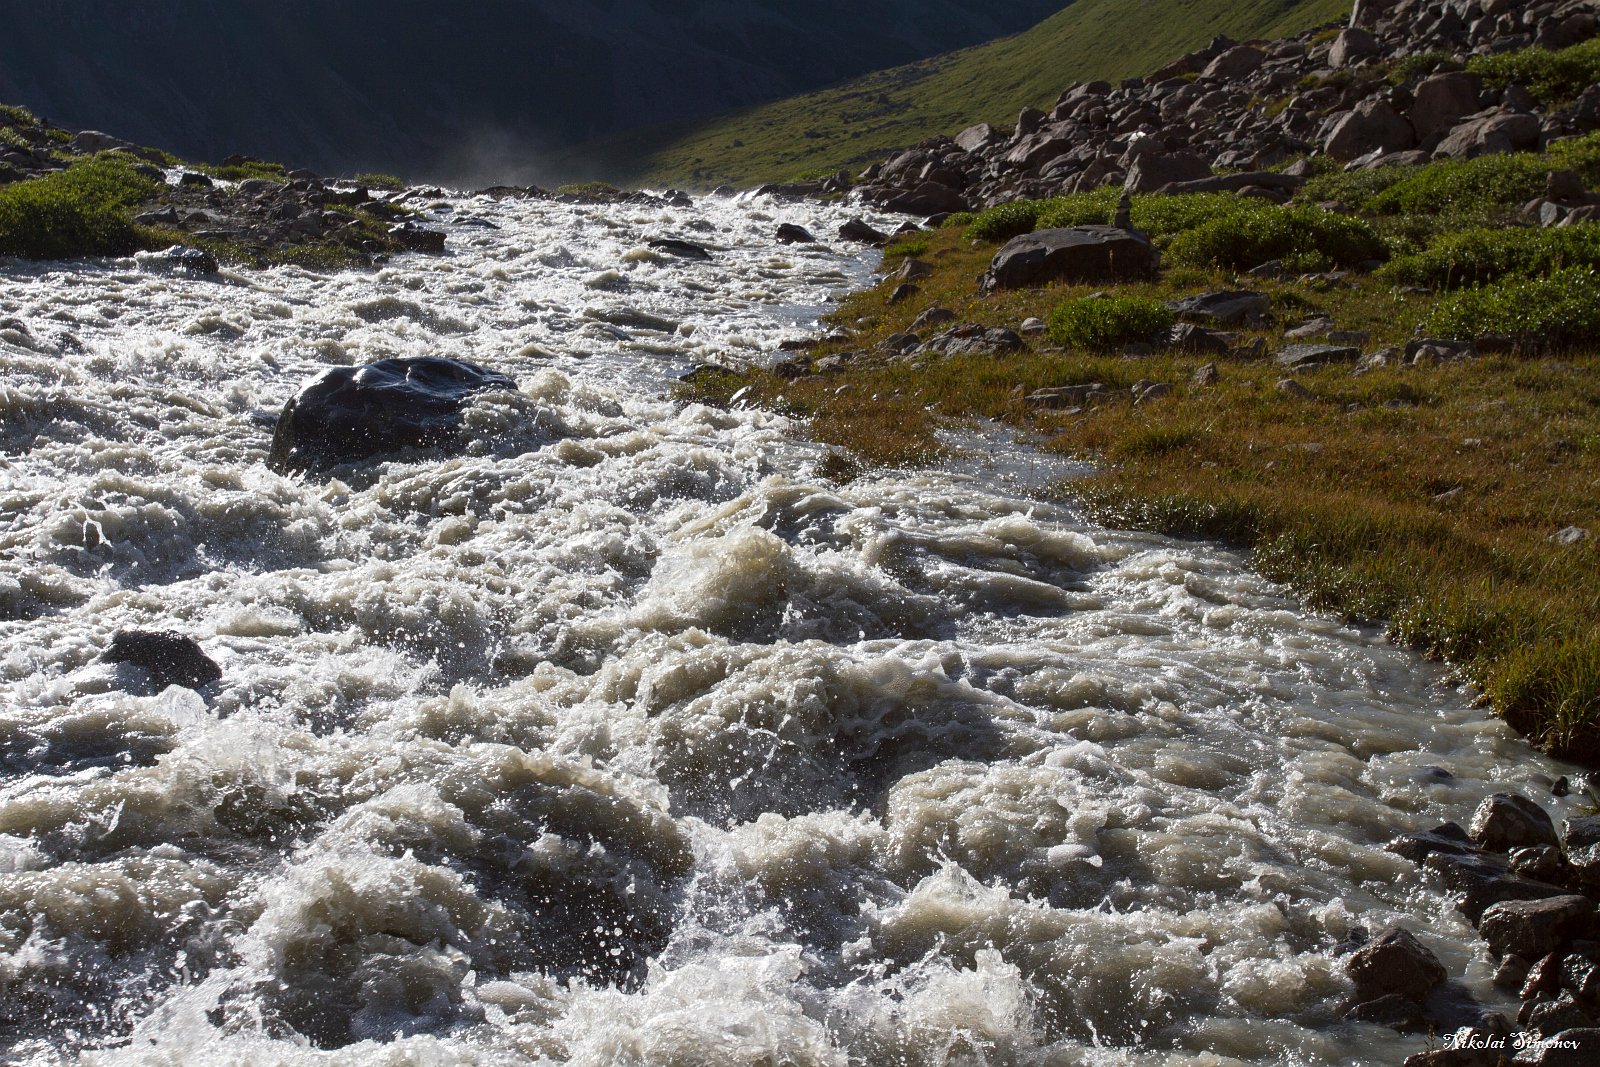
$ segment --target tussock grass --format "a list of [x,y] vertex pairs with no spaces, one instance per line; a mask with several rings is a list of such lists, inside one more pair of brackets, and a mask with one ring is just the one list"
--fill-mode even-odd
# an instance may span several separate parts
[[145,245],[140,233],[129,219],[129,208],[156,193],[158,183],[137,173],[135,161],[113,154],[103,154],[76,163],[65,171],[0,186],[0,255],[45,259],[128,254]]
[[1053,340],[1062,345],[1100,351],[1114,350],[1135,341],[1146,341],[1175,322],[1175,315],[1160,301],[1140,296],[1115,296],[1082,298],[1068,301],[1055,309],[1049,320],[1049,333]]
[[1426,316],[1422,329],[1434,336],[1469,340],[1486,335],[1500,335],[1540,346],[1563,348],[1596,343],[1600,338],[1600,277],[1591,266],[1560,270],[1546,277],[1520,278],[1457,293],[1441,300]]
[[1456,289],[1519,276],[1543,276],[1571,267],[1600,267],[1600,223],[1548,229],[1516,228],[1477,229],[1444,235],[1430,244],[1426,251],[1395,259],[1376,273],[1381,280],[1441,289]]
[[1546,106],[1556,106],[1574,99],[1589,86],[1600,80],[1600,40],[1590,40],[1564,49],[1555,51],[1534,47],[1497,55],[1475,57],[1468,62],[1468,70],[1480,75],[1489,86],[1501,89],[1513,84],[1521,84]]

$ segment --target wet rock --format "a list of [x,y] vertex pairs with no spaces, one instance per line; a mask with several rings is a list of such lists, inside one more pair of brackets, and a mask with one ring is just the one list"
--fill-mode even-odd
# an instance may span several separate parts
[[841,225],[838,232],[841,238],[880,247],[887,243],[889,236],[859,218],[851,218]]
[[1527,1001],[1519,1015],[1519,1022],[1529,1029],[1546,1034],[1551,1034],[1570,1029],[1593,1027],[1597,1021],[1594,1013],[1569,992],[1563,992],[1553,1000]]
[[1166,305],[1183,320],[1211,325],[1230,326],[1258,322],[1269,313],[1271,305],[1270,298],[1265,294],[1252,291],[1213,291],[1170,302]]
[[1506,852],[1513,848],[1557,844],[1558,840],[1554,824],[1542,807],[1518,795],[1499,793],[1485,799],[1475,813],[1468,829],[1471,837],[1484,849],[1496,852]]
[[1420,864],[1432,852],[1442,852],[1448,854],[1470,854],[1479,851],[1466,831],[1456,823],[1446,823],[1429,831],[1402,835],[1396,838],[1387,846],[1387,850]]
[[784,223],[779,226],[775,234],[775,239],[782,243],[815,243],[816,239],[809,231],[802,227],[791,223]]
[[1424,862],[1425,869],[1440,876],[1447,888],[1459,894],[1458,907],[1474,925],[1479,922],[1485,910],[1494,904],[1510,900],[1533,900],[1568,895],[1569,889],[1523,877],[1511,871],[1498,859],[1484,854],[1455,854],[1434,851]]
[[171,685],[192,689],[197,689],[221,679],[223,671],[205,653],[198,643],[186,635],[170,631],[121,630],[117,632],[101,658],[107,662],[126,663],[146,671],[153,686],[159,690]]
[[403,222],[390,227],[388,234],[404,251],[428,253],[443,253],[445,246],[446,236],[443,232],[426,228],[411,222]]
[[1370,1023],[1389,1027],[1402,1032],[1413,1032],[1425,1030],[1427,1025],[1422,1008],[1415,1000],[1396,993],[1392,993],[1357,1004],[1344,1013],[1343,1017],[1346,1021]]
[[648,247],[666,254],[681,258],[708,261],[713,258],[711,252],[703,246],[689,241],[673,238],[656,238],[648,241]]
[[1387,994],[1398,994],[1419,1002],[1435,987],[1444,982],[1447,976],[1445,969],[1432,952],[1407,930],[1396,926],[1387,931],[1378,939],[1353,953],[1346,965],[1347,972],[1355,983],[1360,996],[1373,998]]
[[1292,370],[1298,370],[1319,367],[1334,363],[1353,363],[1360,358],[1360,349],[1352,347],[1330,344],[1299,344],[1284,347],[1275,358],[1277,365]]
[[160,252],[138,254],[135,259],[141,270],[153,273],[180,274],[195,276],[205,276],[217,274],[221,266],[215,256],[207,251],[180,245],[174,245]]
[[1587,930],[1595,909],[1592,901],[1582,895],[1565,895],[1538,900],[1506,901],[1493,905],[1484,911],[1478,931],[1498,958],[1514,954],[1530,959],[1539,958],[1553,951],[1570,936]]
[[415,448],[451,448],[459,444],[460,412],[474,395],[485,390],[517,388],[513,379],[467,362],[434,357],[384,359],[358,368],[339,367],[324,371],[287,402],[277,424],[267,466],[283,473],[315,470]]
[[1567,860],[1580,876],[1591,884],[1600,884],[1600,815],[1568,819],[1563,826],[1562,844]]
[[1012,239],[996,255],[984,280],[985,287],[1004,289],[1046,285],[1051,282],[1088,283],[1144,279],[1155,276],[1160,259],[1153,245],[1143,235],[1109,226],[1088,227],[1042,230]]
[[1533,1051],[1531,1058],[1518,1059],[1531,1067],[1591,1067],[1600,1061],[1600,1029],[1591,1024],[1558,1031],[1541,1041]]

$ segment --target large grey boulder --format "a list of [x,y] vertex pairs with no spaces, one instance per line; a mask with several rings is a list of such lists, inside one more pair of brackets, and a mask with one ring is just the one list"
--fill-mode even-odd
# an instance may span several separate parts
[[1092,283],[1153,278],[1159,267],[1159,254],[1145,235],[1111,226],[1086,226],[1082,227],[1042,230],[1012,239],[997,252],[983,283],[986,288],[1015,288],[1046,285],[1053,282]]
[[1131,193],[1145,193],[1154,192],[1174,184],[1202,180],[1213,176],[1210,164],[1199,156],[1189,153],[1159,154],[1148,153],[1137,157],[1125,177],[1124,188]]
[[1529,150],[1538,146],[1542,124],[1537,116],[1518,112],[1490,111],[1471,116],[1453,128],[1435,150],[1434,157],[1466,159],[1487,155]]
[[979,123],[965,129],[955,136],[955,143],[968,152],[974,152],[1003,140],[1002,136],[990,123]]
[[1369,99],[1362,102],[1335,122],[1329,133],[1324,147],[1328,155],[1343,162],[1348,162],[1376,151],[1396,152],[1414,148],[1416,136],[1411,124],[1382,99]]
[[1376,38],[1368,31],[1355,27],[1350,27],[1341,32],[1335,40],[1329,52],[1328,61],[1330,67],[1337,68],[1356,65],[1363,60],[1378,55],[1381,49]]
[[1451,130],[1463,119],[1479,111],[1479,96],[1482,86],[1479,76],[1468,72],[1451,72],[1431,76],[1419,82],[1414,91],[1414,102],[1410,112],[1411,122],[1420,143]]
[[1240,45],[1227,49],[1211,61],[1201,73],[1202,78],[1221,80],[1236,80],[1251,74],[1265,62],[1266,54],[1259,49],[1246,45]]

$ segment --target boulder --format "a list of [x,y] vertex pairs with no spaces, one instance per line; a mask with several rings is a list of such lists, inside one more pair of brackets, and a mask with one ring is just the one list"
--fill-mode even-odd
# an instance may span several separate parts
[[802,227],[791,223],[783,223],[776,229],[775,238],[782,243],[815,243],[816,239],[809,231]]
[[1486,910],[1493,905],[1507,900],[1536,900],[1569,895],[1570,889],[1523,877],[1513,872],[1495,858],[1481,853],[1459,854],[1436,851],[1428,856],[1424,864],[1425,869],[1440,876],[1446,888],[1459,895],[1458,907],[1471,923],[1477,924]]
[[1535,115],[1513,112],[1494,111],[1473,115],[1453,128],[1433,151],[1436,158],[1472,158],[1492,154],[1501,154],[1532,149],[1538,145],[1541,129],[1540,120]]
[[1355,983],[1359,994],[1363,999],[1395,993],[1418,1002],[1447,978],[1446,970],[1434,954],[1411,933],[1401,927],[1393,927],[1378,939],[1353,953],[1346,966],[1347,972]]
[[681,258],[701,260],[710,260],[712,256],[709,250],[702,246],[689,241],[673,238],[654,238],[647,243],[649,247],[663,253]]
[[186,635],[169,631],[122,630],[117,632],[101,658],[107,662],[126,663],[146,670],[152,686],[159,690],[171,685],[192,689],[198,689],[222,678],[222,670],[205,653],[198,643]]
[[1419,82],[1414,91],[1414,99],[1410,112],[1410,120],[1419,142],[1425,142],[1434,137],[1445,134],[1465,118],[1479,111],[1479,98],[1482,88],[1481,80],[1477,75],[1466,72],[1450,72],[1431,76]]
[[1002,136],[990,123],[979,123],[965,129],[955,136],[955,143],[968,152],[975,152],[1003,140]]
[[1585,934],[1595,911],[1594,902],[1581,895],[1565,895],[1538,900],[1506,901],[1492,905],[1484,912],[1479,925],[1479,932],[1496,956],[1518,955],[1528,959],[1540,958],[1550,953],[1571,936]]
[[1174,325],[1151,339],[1157,348],[1179,351],[1195,354],[1225,354],[1230,350],[1226,340],[1198,325],[1186,322]]
[[160,252],[137,253],[136,260],[141,270],[154,273],[181,274],[196,276],[215,275],[221,267],[213,254],[204,250],[178,245],[174,245]]
[[1153,278],[1159,266],[1159,256],[1151,242],[1141,234],[1110,226],[1087,226],[1083,227],[1040,230],[1012,239],[996,254],[984,279],[984,287],[1003,289],[1045,285],[1053,282],[1092,283]]
[[280,473],[310,471],[416,448],[453,448],[460,444],[460,412],[474,395],[485,390],[518,388],[511,378],[467,362],[437,357],[389,358],[356,368],[332,368],[315,377],[287,402],[277,423],[267,466]]
[[1381,50],[1377,39],[1369,32],[1358,27],[1349,27],[1342,31],[1335,39],[1329,51],[1328,63],[1331,68],[1339,68],[1356,65],[1363,60],[1378,55]]
[[1212,177],[1211,165],[1197,155],[1187,153],[1165,154],[1146,153],[1138,157],[1132,164],[1125,177],[1124,188],[1131,193],[1146,193],[1155,192],[1171,185],[1202,180]]
[[1430,831],[1407,834],[1397,837],[1386,846],[1387,850],[1419,864],[1434,852],[1462,855],[1477,852],[1476,847],[1464,829],[1454,823],[1446,823]]
[[1271,306],[1270,298],[1265,294],[1253,291],[1213,291],[1166,303],[1168,307],[1182,320],[1210,325],[1237,325],[1242,323],[1259,321],[1269,313]]
[[840,226],[838,233],[841,238],[880,247],[888,242],[890,237],[859,218],[851,218]]
[[959,192],[936,182],[924,181],[910,191],[899,192],[882,201],[881,206],[884,210],[922,216],[966,210],[967,204]]
[[431,253],[443,253],[445,246],[446,235],[441,231],[433,230],[408,221],[391,226],[388,234],[404,251]]
[[1258,69],[1266,60],[1266,54],[1261,50],[1248,45],[1239,45],[1225,50],[1209,63],[1200,74],[1203,78],[1219,80],[1235,80],[1243,78]]
[[1469,834],[1484,850],[1506,852],[1514,848],[1557,844],[1558,840],[1554,824],[1543,808],[1523,797],[1514,794],[1498,793],[1486,798],[1476,811],[1468,828]]
[[1374,98],[1363,101],[1336,121],[1330,129],[1324,147],[1328,155],[1342,162],[1348,162],[1376,151],[1397,152],[1413,148],[1416,142],[1415,133],[1410,123],[1402,117],[1385,101]]

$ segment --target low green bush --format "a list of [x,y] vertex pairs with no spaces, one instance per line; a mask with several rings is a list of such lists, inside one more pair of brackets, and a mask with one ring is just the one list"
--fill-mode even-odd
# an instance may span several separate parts
[[967,227],[965,236],[974,240],[999,242],[1032,232],[1038,225],[1041,208],[1050,201],[1019,200],[999,205],[981,212],[976,217]]
[[1252,268],[1270,261],[1294,259],[1350,267],[1386,257],[1387,246],[1369,223],[1346,215],[1306,206],[1281,206],[1258,201],[1236,200],[1234,209],[1175,236],[1165,250],[1169,261],[1181,265],[1239,270]]
[[40,259],[101,255],[126,255],[141,246],[138,232],[130,220],[130,208],[157,193],[159,183],[136,172],[136,161],[113,155],[99,155],[75,164],[66,170],[0,187],[0,255]]
[[407,187],[403,179],[395,175],[384,173],[362,173],[354,176],[352,180],[355,184],[371,189],[377,189],[393,191],[401,191]]
[[1559,347],[1593,342],[1600,334],[1600,276],[1588,267],[1564,269],[1544,278],[1514,278],[1499,283],[1452,294],[1438,301],[1420,325],[1426,335],[1468,341],[1486,335],[1503,335],[1522,341]]
[[1424,252],[1395,259],[1379,271],[1379,279],[1397,284],[1449,289],[1480,285],[1516,276],[1546,275],[1568,267],[1600,267],[1600,224],[1586,224],[1554,229],[1509,228],[1468,230],[1439,237]]
[[1521,84],[1546,106],[1570,101],[1590,85],[1600,80],[1600,39],[1593,39],[1565,49],[1552,51],[1537,46],[1497,55],[1474,57],[1468,64],[1468,70],[1479,75],[1489,86],[1502,89],[1512,84]]
[[1144,297],[1121,296],[1083,298],[1065,302],[1052,313],[1049,322],[1050,337],[1057,343],[1069,347],[1100,351],[1111,350],[1132,342],[1149,340],[1153,335],[1173,325],[1176,320],[1174,313],[1159,301]]
[[26,108],[14,105],[0,104],[0,121],[13,126],[22,126],[37,127],[41,124],[37,117]]

